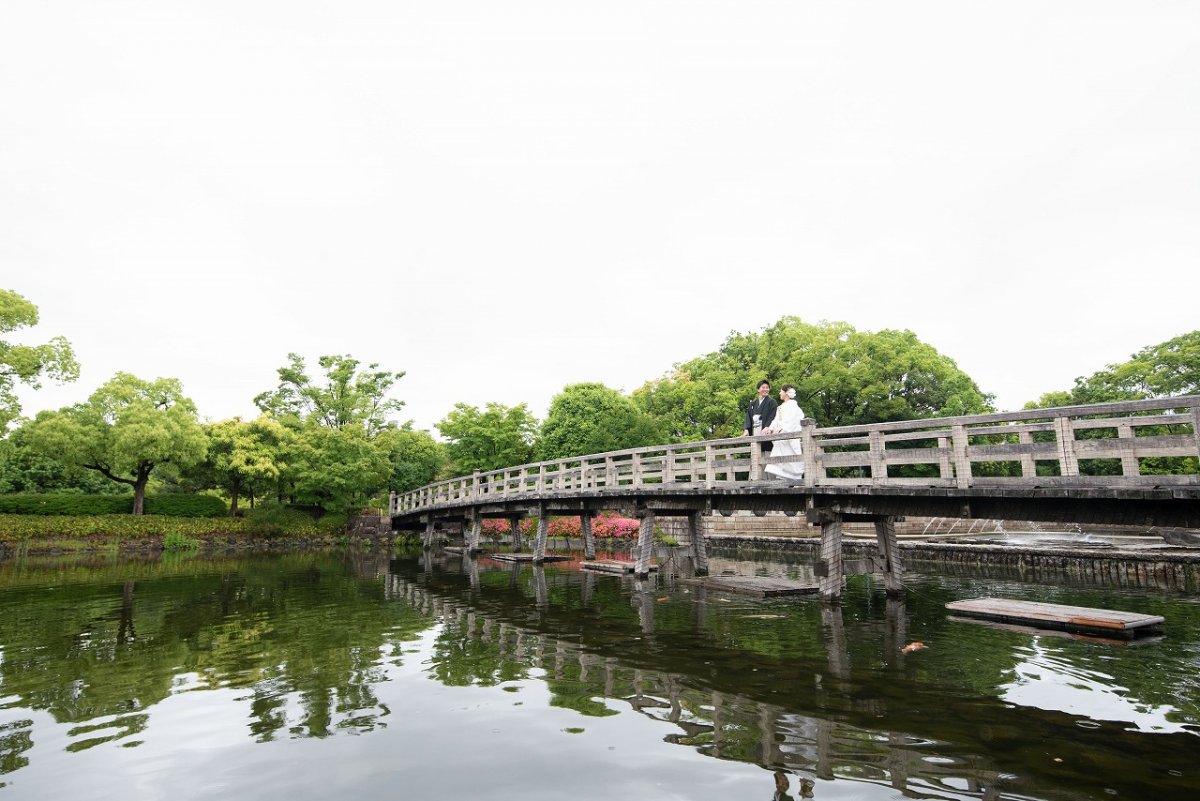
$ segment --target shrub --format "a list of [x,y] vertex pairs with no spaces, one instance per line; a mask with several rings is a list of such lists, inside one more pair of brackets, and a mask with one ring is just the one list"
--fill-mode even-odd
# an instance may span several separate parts
[[[593,535],[599,539],[636,537],[639,530],[639,520],[620,516],[614,513],[604,513],[593,518],[592,525]],[[550,537],[582,537],[581,521],[577,516],[552,517],[547,530]],[[510,523],[503,519],[484,519],[482,529],[483,536],[494,537],[510,533]],[[519,527],[523,535],[527,536],[536,532],[536,518],[523,518]]]
[[226,516],[228,512],[228,505],[221,499],[211,495],[167,494],[148,496],[145,501],[145,513],[150,514],[174,517],[208,518]]
[[[0,495],[0,514],[83,516],[131,514],[133,505],[133,495],[48,494],[20,493],[22,494]],[[146,514],[173,517],[218,517],[227,514],[228,508],[222,499],[206,495],[168,494],[147,496],[144,510]]]

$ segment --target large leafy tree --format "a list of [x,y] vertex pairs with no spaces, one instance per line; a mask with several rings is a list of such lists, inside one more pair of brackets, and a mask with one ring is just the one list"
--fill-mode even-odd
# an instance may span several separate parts
[[469,473],[475,470],[488,471],[529,462],[535,453],[537,422],[524,403],[510,408],[498,403],[488,403],[483,410],[460,402],[436,427],[447,440],[446,450],[451,464],[451,472],[457,475]]
[[92,494],[117,494],[131,491],[129,487],[114,483],[95,472],[72,465],[65,464],[29,446],[28,425],[13,429],[5,438],[0,439],[0,493],[25,493],[74,492]]
[[759,379],[766,378],[777,388],[784,383],[796,385],[800,406],[822,426],[845,425],[974,413],[989,410],[990,399],[953,361],[908,331],[859,332],[844,322],[808,324],[795,317],[785,317],[760,333],[732,333],[719,350],[677,366],[671,375],[645,385],[632,395],[638,406],[667,425],[672,440],[681,441],[736,435],[741,432],[743,409]]
[[275,485],[288,467],[287,456],[292,447],[293,432],[268,415],[263,415],[254,420],[244,421],[236,417],[206,426],[209,442],[208,455],[199,472],[207,475],[213,484],[225,490],[230,496],[230,516],[236,516],[240,498],[244,492],[250,492],[252,503],[255,491],[262,487]]
[[1049,393],[1035,405],[1046,406],[1051,401],[1064,401],[1078,404],[1200,394],[1200,330],[1184,334],[1156,345],[1148,346],[1135,353],[1125,362],[1110,365],[1090,376],[1076,378],[1074,388],[1068,393]]
[[324,374],[323,380],[315,380],[309,376],[303,357],[291,352],[287,366],[278,369],[279,385],[275,390],[262,393],[253,400],[260,409],[282,420],[292,419],[312,422],[331,429],[360,427],[369,438],[394,425],[388,418],[389,414],[400,410],[405,403],[388,397],[391,388],[405,373],[379,370],[378,363],[369,364],[365,370],[359,370],[360,362],[348,355],[328,355],[318,358],[318,364]]
[[[0,338],[0,434],[10,422],[20,416],[21,408],[15,393],[15,386],[18,382],[39,389],[43,377],[65,382],[78,379],[79,368],[68,340],[56,336],[43,345],[17,345]],[[0,334],[5,334],[36,325],[38,321],[38,308],[16,292],[0,289]]]
[[29,442],[34,448],[67,464],[94,470],[110,480],[130,486],[134,492],[133,515],[143,514],[145,490],[151,474],[156,467],[169,464],[185,468],[204,460],[207,450],[207,438],[198,420],[194,403],[184,395],[179,380],[167,377],[147,382],[127,373],[119,373],[92,394],[86,402],[54,412],[42,412],[28,427]]
[[390,464],[390,471],[387,488],[399,492],[407,491],[431,483],[437,479],[447,460],[444,447],[426,431],[413,430],[407,427],[385,431],[375,441],[387,453]]
[[399,425],[389,417],[403,407],[403,401],[388,397],[393,386],[406,373],[383,371],[375,362],[360,370],[360,362],[348,355],[326,355],[317,359],[322,375],[316,379],[309,375],[303,358],[292,352],[287,365],[278,370],[279,386],[254,398],[259,408],[276,418],[295,434],[287,459],[288,467],[279,478],[285,494],[303,503],[318,505],[329,511],[350,512],[387,485],[397,458],[397,440],[389,432],[410,431],[409,424]]
[[662,443],[664,435],[654,419],[636,407],[632,401],[615,390],[599,383],[582,383],[567,386],[552,399],[546,419],[541,427],[540,454],[543,459],[556,459]]
[[296,440],[291,455],[290,477],[293,496],[300,503],[321,507],[329,512],[354,513],[363,508],[368,500],[386,487],[391,471],[391,463],[388,452],[375,441],[370,440],[363,429],[354,427],[330,428],[309,424]]

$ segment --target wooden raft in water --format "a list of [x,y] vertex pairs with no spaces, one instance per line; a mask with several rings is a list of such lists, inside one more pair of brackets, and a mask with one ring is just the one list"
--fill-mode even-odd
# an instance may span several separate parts
[[[536,559],[536,555],[531,553],[497,553],[495,554],[489,554],[489,558],[499,561],[512,562],[534,562]],[[572,556],[560,555],[547,554],[542,557],[542,562],[554,562],[571,560]]]
[[744,576],[713,576],[711,577],[688,580],[687,583],[700,585],[709,590],[733,592],[757,596],[763,598],[817,593],[819,589],[819,584],[776,577]]
[[989,597],[965,600],[947,603],[946,608],[961,615],[988,620],[1023,624],[1046,628],[1128,638],[1155,631],[1165,621],[1164,617],[1139,613]]
[[[581,562],[581,568],[603,572],[620,573],[632,573],[636,568],[636,562],[619,560],[590,560]],[[657,571],[659,566],[652,564],[647,568],[651,572]]]

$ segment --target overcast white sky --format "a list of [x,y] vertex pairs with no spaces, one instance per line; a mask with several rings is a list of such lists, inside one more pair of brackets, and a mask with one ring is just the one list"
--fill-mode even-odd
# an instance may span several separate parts
[[287,354],[347,353],[408,374],[395,389],[418,427],[429,428],[459,402],[527,403],[538,417],[564,384],[595,380],[629,392],[683,360],[717,349],[729,332],[760,330],[783,316],[846,321],[860,329],[907,328],[951,357],[1007,410],[1168,338],[1200,328],[1200,1],[758,2],[751,0],[286,0],[0,0],[0,283],[38,304],[43,321],[19,340],[68,336],[84,368],[78,383],[23,394],[26,414],[83,400],[117,371],[180,378],[206,418],[255,414],[252,396],[273,386]]

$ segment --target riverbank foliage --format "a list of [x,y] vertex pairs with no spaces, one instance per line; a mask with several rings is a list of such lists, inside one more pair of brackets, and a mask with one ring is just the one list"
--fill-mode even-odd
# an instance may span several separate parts
[[86,540],[117,544],[126,541],[146,541],[151,547],[154,541],[171,539],[175,541],[202,540],[217,538],[240,540],[247,544],[257,541],[284,538],[330,540],[339,535],[347,520],[345,516],[327,515],[317,519],[310,515],[296,510],[270,509],[241,518],[213,517],[195,518],[148,514],[144,515],[114,514],[71,516],[0,514],[0,544],[11,546],[59,540]]

